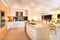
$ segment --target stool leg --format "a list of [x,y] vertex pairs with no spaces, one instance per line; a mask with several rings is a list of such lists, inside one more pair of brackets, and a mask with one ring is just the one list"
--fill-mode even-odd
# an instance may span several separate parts
[[55,29],[55,34],[56,36],[57,32]]

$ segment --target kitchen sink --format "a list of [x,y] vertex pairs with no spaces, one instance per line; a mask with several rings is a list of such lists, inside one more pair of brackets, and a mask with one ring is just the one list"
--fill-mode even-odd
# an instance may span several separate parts
[[35,23],[31,23],[29,24],[36,25],[36,23]]

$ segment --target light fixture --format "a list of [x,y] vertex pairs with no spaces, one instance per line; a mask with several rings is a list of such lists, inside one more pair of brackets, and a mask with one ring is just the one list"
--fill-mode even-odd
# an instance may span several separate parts
[[35,5],[35,3],[30,3],[30,7],[34,7]]

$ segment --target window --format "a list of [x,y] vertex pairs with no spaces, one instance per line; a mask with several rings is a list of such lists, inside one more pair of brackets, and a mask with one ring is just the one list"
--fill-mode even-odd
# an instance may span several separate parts
[[16,16],[23,16],[23,12],[16,12]]
[[20,12],[20,16],[23,16],[23,12]]
[[15,21],[27,21],[28,20],[28,16],[23,16],[23,12],[18,12],[17,10],[16,14],[15,18],[14,16]]
[[23,12],[16,12],[16,17],[14,17],[16,21],[24,21]]
[[50,19],[51,20],[52,19],[52,15],[44,15],[44,19]]
[[18,16],[19,12],[16,12],[16,16]]
[[60,14],[59,15],[58,13],[57,18],[60,19]]

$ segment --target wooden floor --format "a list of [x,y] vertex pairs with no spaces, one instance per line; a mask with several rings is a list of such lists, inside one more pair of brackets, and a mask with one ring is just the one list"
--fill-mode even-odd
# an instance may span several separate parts
[[[10,29],[6,35],[4,36],[2,40],[30,40],[30,39],[26,34],[24,30],[24,28],[16,29],[18,28],[14,29]],[[60,40],[60,28],[58,31],[57,29],[57,34],[55,35],[54,31],[50,36],[50,40]]]
[[30,40],[28,36],[26,34],[24,30],[24,28],[19,28],[21,29],[10,29],[6,35],[4,36],[2,40]]

